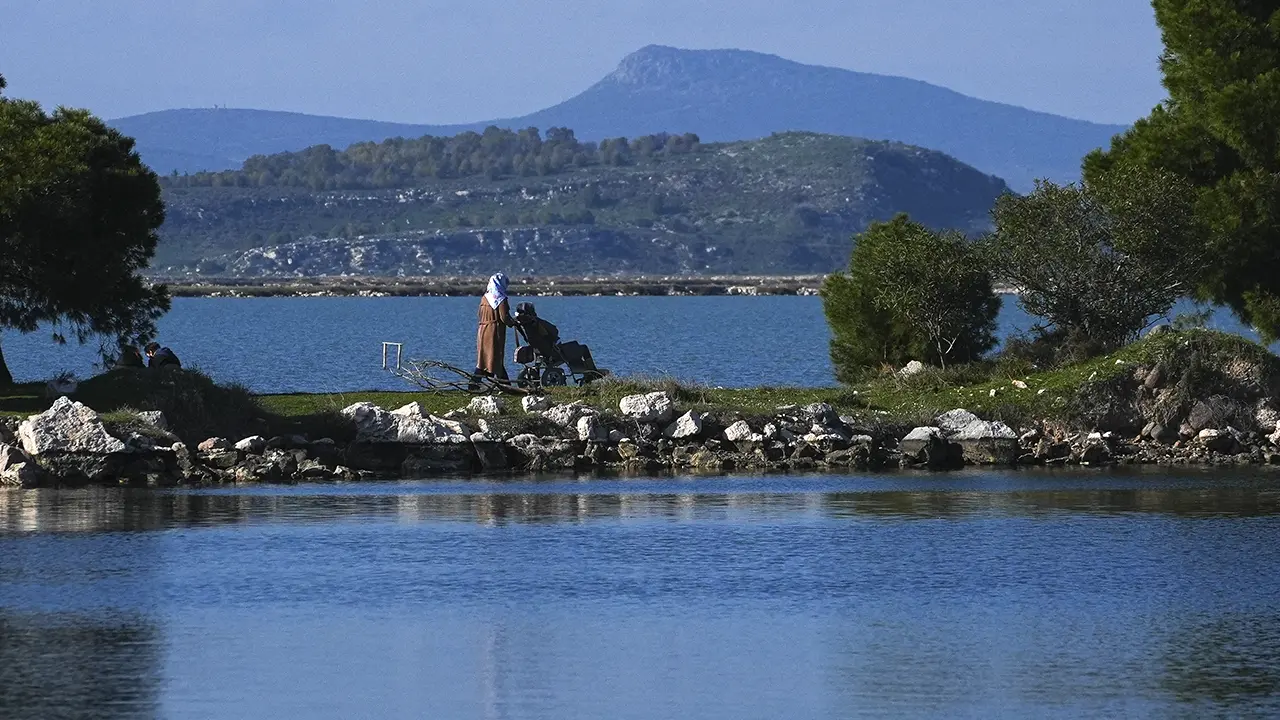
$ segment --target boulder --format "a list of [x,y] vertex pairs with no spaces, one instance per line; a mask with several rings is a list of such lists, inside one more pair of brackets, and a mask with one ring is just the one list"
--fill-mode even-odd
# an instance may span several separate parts
[[921,362],[917,360],[910,361],[902,368],[897,373],[899,377],[905,378],[920,374],[926,371],[926,366]]
[[494,416],[501,415],[505,409],[505,404],[500,398],[492,396],[480,396],[472,399],[468,406],[468,411],[473,414],[481,416]]
[[404,443],[411,444],[466,443],[470,434],[458,423],[423,414],[420,406],[412,403],[391,413],[371,403],[363,402],[350,405],[342,411],[343,415],[351,419],[356,427],[355,443]]
[[671,421],[675,413],[675,405],[667,392],[663,391],[624,397],[619,404],[619,410],[623,416],[643,423],[665,423]]
[[1224,454],[1234,454],[1241,448],[1234,434],[1227,430],[1205,428],[1197,434],[1196,441],[1208,451]]
[[51,407],[43,413],[31,416],[18,427],[18,438],[26,454],[38,458],[43,455],[58,453],[73,453],[97,455],[104,455],[127,452],[125,444],[108,433],[97,413],[80,403],[63,396],[54,401]]
[[29,460],[20,448],[0,442],[0,486],[32,487],[39,484],[43,474],[38,466]]
[[935,420],[935,425],[946,435],[952,435],[960,431],[973,422],[981,420],[976,415],[964,409],[955,409],[938,416]]
[[744,420],[740,420],[725,428],[724,433],[724,438],[731,442],[741,442],[751,440],[755,434],[748,423]]
[[167,420],[162,411],[141,411],[136,414],[138,419],[160,430],[169,431],[169,426]]
[[39,486],[45,475],[40,467],[33,462],[15,462],[0,470],[0,487],[20,487],[27,488]]
[[1021,452],[1016,432],[1004,423],[997,421],[984,421],[979,419],[969,423],[959,430],[949,435],[948,440],[962,447],[964,460],[977,464],[1015,464]]
[[480,467],[483,472],[503,472],[511,469],[510,460],[507,453],[507,447],[503,442],[486,441],[474,442],[474,447]]
[[549,408],[541,413],[542,417],[558,426],[566,428],[576,428],[578,421],[585,416],[598,414],[596,410],[580,403],[574,402]]
[[578,419],[576,426],[579,440],[600,442],[607,441],[608,437],[608,430],[602,426],[597,416],[593,415],[586,415]]
[[210,451],[201,451],[198,456],[203,464],[213,468],[222,469],[230,469],[234,467],[239,463],[240,457],[239,453],[233,449],[229,450],[223,449],[218,449]]
[[673,439],[686,439],[698,436],[702,431],[702,414],[695,411],[689,411],[681,416],[664,430],[664,436]]
[[521,401],[523,410],[527,413],[541,412],[550,408],[552,403],[549,397],[545,396],[534,396],[525,396]]
[[825,426],[835,425],[840,423],[839,415],[829,403],[814,403],[804,407],[803,412],[813,422],[822,424]]
[[235,450],[248,454],[259,455],[265,451],[267,442],[265,437],[255,435],[243,439],[237,442],[233,446]]
[[220,437],[216,437],[206,439],[197,445],[197,450],[204,453],[233,450],[234,446],[228,439]]
[[370,402],[359,402],[342,409],[341,414],[353,422],[356,429],[356,442],[383,442],[394,441],[396,433],[396,422],[399,416],[391,414],[382,408]]

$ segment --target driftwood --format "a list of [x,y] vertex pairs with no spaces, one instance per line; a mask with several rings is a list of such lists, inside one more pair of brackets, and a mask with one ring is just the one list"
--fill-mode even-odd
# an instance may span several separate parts
[[408,359],[387,368],[393,375],[431,393],[460,392],[479,394],[489,394],[496,393],[520,395],[528,394],[528,390],[512,386],[509,382],[502,382],[490,377],[474,377],[471,372],[441,361]]

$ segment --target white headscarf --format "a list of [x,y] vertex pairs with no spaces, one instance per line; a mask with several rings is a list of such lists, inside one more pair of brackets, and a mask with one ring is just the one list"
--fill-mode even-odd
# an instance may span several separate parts
[[485,298],[492,308],[496,310],[501,303],[507,299],[508,277],[504,274],[500,272],[495,274],[489,279]]

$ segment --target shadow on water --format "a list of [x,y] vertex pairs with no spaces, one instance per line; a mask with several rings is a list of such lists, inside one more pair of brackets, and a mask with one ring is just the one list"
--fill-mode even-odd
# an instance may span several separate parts
[[151,718],[157,715],[160,688],[161,634],[156,624],[139,615],[113,617],[50,615],[0,610],[0,717],[13,720]]

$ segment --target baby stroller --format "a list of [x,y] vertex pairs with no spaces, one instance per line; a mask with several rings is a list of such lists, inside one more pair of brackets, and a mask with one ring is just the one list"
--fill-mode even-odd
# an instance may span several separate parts
[[609,371],[596,368],[588,346],[575,341],[561,342],[556,326],[538,316],[532,302],[518,303],[514,319],[517,339],[515,362],[524,366],[516,379],[517,387],[534,388],[565,386],[571,377],[579,387],[606,376]]

